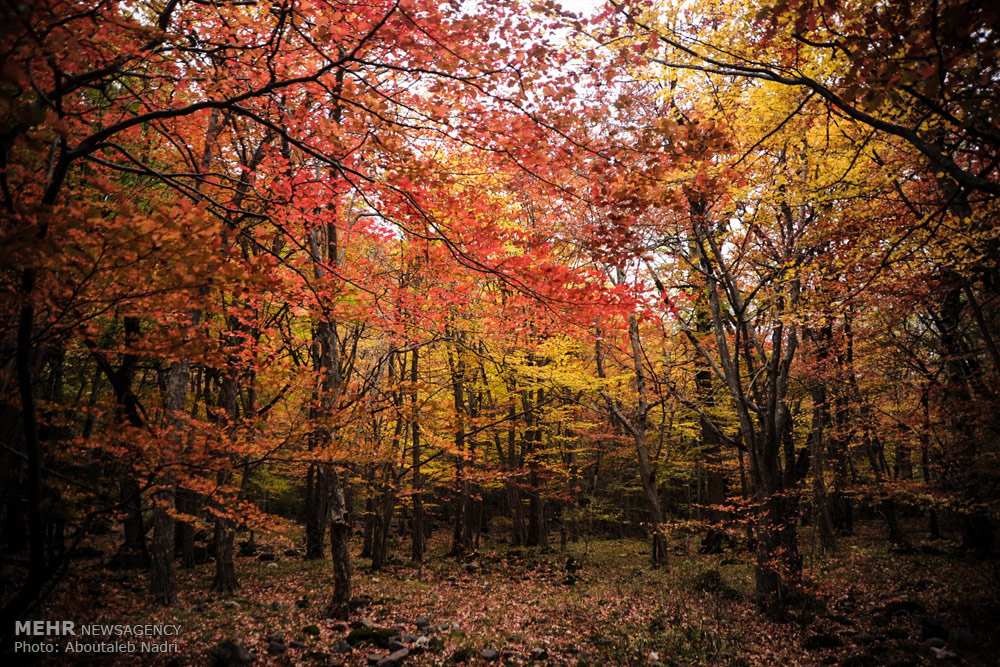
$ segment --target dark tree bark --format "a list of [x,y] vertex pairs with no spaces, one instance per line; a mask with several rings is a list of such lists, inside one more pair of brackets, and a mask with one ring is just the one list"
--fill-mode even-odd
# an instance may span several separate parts
[[232,520],[226,517],[220,516],[215,518],[214,529],[214,554],[216,562],[215,577],[212,585],[212,589],[224,596],[232,595],[239,587],[234,564],[234,547],[235,533],[233,529]]
[[411,459],[413,491],[412,542],[411,557],[414,562],[422,562],[424,551],[424,518],[422,492],[421,468],[420,427],[418,415],[418,397],[417,393],[418,369],[418,351],[415,347],[411,352],[410,373],[413,386],[410,396],[412,411],[411,438]]
[[456,340],[454,356],[450,348],[447,355],[452,384],[454,407],[458,420],[455,436],[456,455],[453,497],[453,515],[452,554],[459,555],[466,553],[469,549],[469,524],[470,504],[468,483],[465,477],[465,452],[466,448],[465,421],[468,410],[465,386],[465,363],[458,343],[461,339],[461,335],[452,329],[452,335]]
[[[931,470],[931,459],[930,450],[931,430],[929,401],[930,387],[929,382],[924,382],[921,387],[921,408],[922,418],[919,438],[921,453],[921,467],[923,480],[926,484],[930,484],[932,479]],[[928,521],[928,529],[931,539],[937,539],[941,537],[940,528],[936,509],[932,506],[927,509]]]
[[326,528],[328,521],[329,492],[326,486],[325,478],[320,472],[320,465],[310,463],[307,474],[305,500],[305,522],[306,544],[305,558],[309,560],[320,559],[324,557],[324,548]]
[[823,445],[824,433],[824,426],[827,420],[828,411],[826,401],[826,390],[824,386],[820,385],[812,389],[814,406],[812,418],[813,422],[809,440],[810,456],[812,471],[812,498],[813,512],[822,547],[826,552],[833,551],[836,547],[836,541],[833,530],[833,524],[826,492],[823,459],[824,449]]
[[344,620],[349,616],[352,593],[351,582],[351,567],[349,545],[350,525],[346,490],[338,471],[331,465],[323,473],[329,475],[330,503],[329,519],[330,523],[331,551],[334,579],[334,587],[333,596],[327,610],[327,615],[332,618]]
[[[832,517],[826,491],[824,460],[824,445],[825,429],[829,419],[828,394],[825,379],[821,378],[812,385],[811,390],[813,403],[812,426],[809,441],[809,449],[812,472],[812,497],[813,513],[823,550],[829,552],[836,548]],[[819,374],[827,373],[830,356],[830,347],[833,342],[832,325],[828,321],[813,337],[817,347],[816,359]]]
[[125,515],[123,520],[124,540],[115,558],[116,565],[125,569],[138,568],[148,568],[150,564],[150,557],[146,542],[146,533],[142,515],[142,504],[141,491],[138,483],[129,471],[123,472],[119,483],[119,501]]
[[[160,485],[153,495],[153,529],[150,585],[154,600],[161,604],[170,605],[176,602],[177,597],[174,559],[175,551],[175,522],[173,514],[176,504],[176,494],[175,483],[172,475],[168,474],[160,481]],[[185,401],[190,372],[190,363],[185,360],[173,362],[168,370],[165,403],[165,409],[175,431],[171,436],[179,445],[185,437],[182,430],[185,425],[184,415]]]
[[[194,526],[188,521],[175,521],[175,553],[179,554],[180,567],[184,569],[195,567],[194,532]],[[177,510],[184,515],[193,516],[198,512],[198,495],[188,489],[177,488],[175,501]]]

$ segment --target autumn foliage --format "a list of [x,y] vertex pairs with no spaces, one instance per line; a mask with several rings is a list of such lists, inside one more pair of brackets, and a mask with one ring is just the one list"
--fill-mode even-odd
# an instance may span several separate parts
[[600,536],[648,539],[650,565],[670,569],[674,542],[695,534],[704,553],[731,551],[753,568],[753,602],[773,620],[819,588],[805,563],[799,534],[806,530],[832,558],[860,525],[875,525],[901,554],[923,539],[950,535],[974,558],[994,559],[998,546],[998,308],[998,9],[968,2],[610,2],[583,18],[552,2],[258,0],[254,2],[5,0],[2,4],[0,399],[3,546],[12,555],[1,627],[38,614],[83,551],[110,540],[109,567],[148,570],[151,600],[169,606],[178,600],[178,570],[213,561],[211,588],[226,597],[241,588],[240,563],[261,535],[293,540],[306,559],[331,558],[335,585],[322,607],[330,619],[351,617],[359,556],[376,571],[401,558],[423,561],[429,534],[446,534],[451,555],[464,558],[489,538],[528,548]]

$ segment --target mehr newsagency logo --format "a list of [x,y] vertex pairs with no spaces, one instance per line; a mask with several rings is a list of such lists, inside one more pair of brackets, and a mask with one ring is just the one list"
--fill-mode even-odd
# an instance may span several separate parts
[[14,653],[55,654],[60,653],[75,654],[178,653],[178,645],[176,641],[181,629],[181,625],[171,624],[80,624],[66,620],[16,621]]

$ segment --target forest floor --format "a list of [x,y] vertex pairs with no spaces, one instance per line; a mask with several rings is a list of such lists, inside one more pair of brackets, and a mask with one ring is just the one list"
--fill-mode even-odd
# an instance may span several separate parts
[[[890,553],[876,524],[861,526],[856,536],[841,539],[835,558],[819,557],[806,528],[801,547],[812,590],[791,606],[787,621],[767,621],[751,603],[752,570],[747,553],[697,554],[697,535],[673,540],[668,569],[650,568],[647,543],[630,540],[600,540],[530,550],[488,541],[475,555],[462,559],[449,558],[444,534],[431,539],[424,565],[401,561],[378,572],[366,571],[367,560],[357,559],[354,580],[357,609],[347,624],[322,618],[332,586],[329,562],[296,559],[286,538],[257,538],[272,555],[237,558],[241,588],[233,598],[223,599],[209,592],[214,566],[210,564],[179,572],[180,603],[166,610],[149,604],[145,574],[107,571],[98,560],[80,562],[45,610],[44,618],[70,618],[79,623],[168,623],[182,626],[175,647],[169,654],[144,654],[98,660],[93,656],[52,655],[47,664],[212,664],[211,650],[235,649],[228,639],[257,656],[256,665],[369,665],[391,653],[390,636],[408,648],[405,664],[501,663],[532,662],[579,665],[638,664],[778,665],[831,664],[851,665],[1000,664],[999,564],[964,558],[950,541],[917,542],[911,553]],[[567,573],[569,558],[581,569]]]

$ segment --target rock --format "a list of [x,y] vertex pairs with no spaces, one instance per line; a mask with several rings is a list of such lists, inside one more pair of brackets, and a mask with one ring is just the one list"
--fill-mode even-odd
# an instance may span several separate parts
[[452,655],[450,660],[454,663],[465,663],[472,659],[473,655],[473,651],[471,647],[466,647],[458,648]]
[[271,562],[264,566],[268,569],[277,569],[279,565],[275,562]]
[[947,641],[948,635],[948,631],[943,625],[928,617],[923,617],[920,619],[921,629],[921,638],[926,640],[931,638],[938,637]]
[[297,640],[293,640],[288,643],[289,648],[296,649],[303,649],[308,646],[304,643]]
[[304,654],[304,658],[320,664],[332,664],[332,656],[329,654],[321,651],[317,651],[310,651]]
[[369,653],[367,656],[367,664],[371,665],[375,665],[379,664],[382,659],[387,656],[381,654],[375,653]]
[[271,603],[270,607],[272,611],[282,612],[287,610],[287,606],[281,603],[275,601]]
[[288,649],[288,647],[282,643],[277,641],[270,641],[268,645],[268,653],[272,655],[279,655],[285,653]]
[[362,644],[372,644],[382,648],[387,648],[390,639],[394,637],[395,633],[388,629],[363,627],[352,630],[346,638],[346,642],[352,646],[356,646]]
[[257,554],[257,547],[256,543],[249,541],[244,541],[239,544],[237,555],[241,557],[250,557]]
[[240,609],[240,605],[237,601],[228,600],[223,603],[224,608],[236,610]]
[[415,647],[421,649],[428,649],[430,646],[430,639],[426,636],[421,636],[416,639],[414,643]]
[[894,600],[886,604],[883,608],[883,613],[891,618],[900,615],[913,615],[927,612],[924,605],[918,601],[907,598],[903,598],[898,600]]
[[283,552],[284,556],[288,558],[298,558],[302,556],[301,552],[295,549],[288,549]]
[[378,627],[378,624],[371,617],[365,617],[359,620],[360,627],[372,629]]
[[222,642],[211,648],[209,652],[213,667],[240,667],[254,663],[257,659],[257,656],[249,651],[237,641],[230,639]]
[[417,641],[417,637],[411,634],[402,634],[400,640],[405,643],[413,643]]
[[261,562],[270,562],[276,560],[276,555],[271,551],[264,551],[257,556],[257,560]]
[[572,556],[568,557],[564,568],[566,572],[574,573],[581,569],[581,566]]
[[405,648],[407,647],[400,640],[396,639],[390,639],[387,645],[388,650],[393,653]]
[[302,633],[308,636],[317,637],[322,633],[318,625],[312,624],[306,626],[301,629]]
[[351,653],[353,649],[350,644],[345,641],[341,640],[332,649],[334,653]]
[[500,659],[500,652],[494,649],[485,649],[480,654],[481,658],[487,662],[494,662]]
[[421,615],[415,619],[414,623],[417,628],[422,630],[426,628],[430,625],[430,621],[429,617],[425,615]]
[[474,573],[478,572],[481,568],[478,562],[473,561],[468,563],[464,564],[464,569],[469,573]]
[[864,632],[860,632],[853,635],[851,639],[855,643],[861,645],[866,645],[874,643],[875,639],[873,635]]
[[948,660],[957,658],[959,656],[953,652],[943,648],[931,647],[930,650],[936,659],[941,660]]
[[660,659],[659,653],[655,651],[651,651],[647,656],[650,662],[657,663],[659,662],[659,657]]
[[931,648],[943,648],[947,646],[947,642],[943,639],[939,637],[932,637],[924,642],[925,645]]
[[812,651],[837,648],[843,644],[840,638],[835,635],[823,633],[825,634],[816,634],[809,637],[805,640],[803,644],[806,649]]
[[274,632],[269,635],[265,638],[268,642],[284,643],[284,636],[278,632]]
[[295,606],[300,609],[304,609],[309,607],[310,603],[307,597],[304,596],[295,602]]
[[542,661],[547,660],[549,656],[548,651],[544,648],[531,648],[530,655],[530,659],[534,661]]
[[403,663],[409,654],[409,650],[404,647],[395,651],[381,659],[377,664],[380,667],[394,667]]

